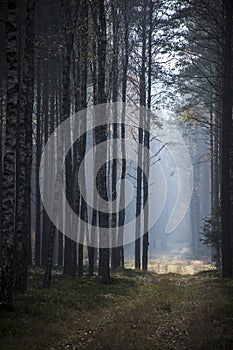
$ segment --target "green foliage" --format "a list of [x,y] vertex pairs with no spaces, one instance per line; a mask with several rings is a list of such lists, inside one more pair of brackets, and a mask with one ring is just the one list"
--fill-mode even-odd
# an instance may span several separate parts
[[202,243],[206,245],[211,246],[216,249],[215,259],[216,263],[219,267],[220,263],[221,255],[221,206],[217,205],[212,211],[211,215],[207,218],[203,218],[203,225],[201,235],[202,233],[203,238],[201,238]]

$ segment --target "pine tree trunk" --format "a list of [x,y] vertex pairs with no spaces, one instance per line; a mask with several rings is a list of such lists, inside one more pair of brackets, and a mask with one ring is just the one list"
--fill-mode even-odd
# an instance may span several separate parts
[[[88,45],[88,1],[83,1],[80,5],[80,58],[80,69],[81,73],[80,76],[81,80],[80,89],[80,108],[78,109],[84,110],[87,106],[87,69],[88,53],[87,49]],[[81,143],[79,149],[79,157],[77,167],[79,172],[80,165],[80,161],[84,158],[86,150],[86,135],[81,138]],[[79,244],[78,267],[78,274],[79,276],[83,275],[83,244],[81,243]],[[83,221],[87,223],[87,208],[84,198],[80,198],[80,204],[79,213]],[[80,235],[82,242],[86,234],[85,229],[86,225],[82,222],[80,226]],[[82,177],[82,190],[84,194],[86,192],[85,169],[84,166]]]
[[[93,23],[92,44],[92,56],[93,54],[92,63],[92,74],[93,96],[93,103],[95,106],[98,102],[97,101],[97,93],[98,89],[97,84],[97,46],[96,44],[98,35],[97,30],[97,13],[94,7],[91,7],[91,11]],[[95,258],[96,252],[97,254],[97,250],[98,249],[93,246],[89,245],[88,248],[88,257],[89,271],[89,275],[92,276],[94,272]],[[96,210],[93,210],[92,213],[91,224],[93,228],[92,227],[91,237],[91,241],[90,243],[94,245],[96,232],[97,228],[97,214]],[[97,206],[97,200],[96,195],[94,192],[93,201],[93,207],[96,208]],[[94,148],[95,144],[95,135],[93,132],[93,139],[92,137],[93,146]],[[93,162],[95,165],[95,159],[94,157]]]
[[[62,110],[62,119],[65,120],[70,117],[71,95],[71,90],[70,92],[71,84],[70,78],[71,62],[72,55],[75,30],[75,26],[69,23],[72,17],[72,13],[69,1],[68,3],[64,2],[64,10],[66,18],[65,37],[66,42],[65,49],[65,53],[63,67],[63,87]],[[65,239],[64,267],[64,274],[72,276],[76,274],[77,264],[77,242],[73,240],[66,236]],[[67,154],[65,163],[66,169],[66,197],[68,201],[74,205],[74,192],[72,187],[73,179],[72,180],[73,168],[71,150]],[[65,220],[71,220],[66,215]]]
[[[49,118],[48,103],[49,103],[48,99],[49,91],[48,70],[48,63],[46,62],[43,72],[43,78],[44,82],[43,91],[43,128],[44,148],[49,138],[49,133],[48,126]],[[49,230],[50,222],[50,221],[46,211],[44,207],[43,206],[42,223],[42,243],[41,262],[43,266],[46,266],[48,253]],[[43,168],[45,178],[47,178],[48,164],[49,161],[47,153],[45,155],[44,170]],[[45,192],[44,195],[45,197],[49,194]]]
[[[98,104],[106,103],[105,84],[105,74],[106,52],[106,26],[105,9],[104,0],[98,0],[98,17],[99,21],[98,36],[98,46],[97,50],[98,60],[98,94],[97,100]],[[101,276],[103,283],[110,283],[109,248],[100,248],[99,251],[99,272]],[[106,165],[101,167],[97,181],[97,189],[100,195],[107,200],[106,181]],[[98,144],[106,139],[106,126],[102,126],[97,129],[95,135],[95,140],[96,144]],[[107,222],[109,219],[107,213],[100,212],[102,208],[99,208],[98,218],[100,227],[106,227]],[[101,156],[97,153],[97,157],[101,157],[103,160],[103,153]],[[107,155],[107,148],[105,153]],[[99,238],[102,239],[102,237]],[[103,238],[106,239],[106,237]]]
[[150,167],[150,159],[148,158],[146,150],[150,151],[149,150],[150,146],[150,136],[149,132],[150,128],[150,119],[151,97],[152,75],[152,42],[153,20],[153,2],[154,1],[150,0],[149,9],[149,22],[148,45],[148,85],[147,89],[148,93],[147,100],[147,105],[148,111],[146,116],[144,136],[144,155],[143,170],[145,175],[144,179],[146,180],[143,184],[143,193],[144,215],[144,230],[143,241],[142,264],[142,269],[147,271],[148,267],[148,256],[149,236],[148,229],[149,213],[149,209],[146,205],[148,198],[149,192],[148,183]]
[[232,221],[230,199],[230,140],[232,124],[232,84],[231,80],[232,70],[232,28],[233,30],[232,21],[232,17],[233,13],[232,8],[232,2],[229,0],[225,2],[225,14],[223,52],[223,84],[222,107],[222,177],[221,181],[222,185],[221,187],[222,191],[221,195],[222,201],[221,200],[222,208],[222,249],[223,277],[232,277]]
[[[2,184],[3,166],[3,116],[4,118],[3,111],[3,99],[4,93],[2,88],[1,92],[0,111],[0,232],[2,232]],[[1,245],[0,248],[1,250]]]
[[[122,79],[122,103],[126,103],[127,81],[128,66],[129,54],[129,24],[128,9],[131,3],[127,0],[123,1],[123,9],[124,31],[124,38],[123,57],[122,62],[123,60]],[[122,160],[121,173],[121,180],[124,180],[121,182],[120,195],[120,207],[124,208],[125,202],[125,189],[123,183],[126,177],[126,152],[125,139],[126,135],[125,130],[125,106],[123,106],[121,117],[121,156]],[[124,232],[125,214],[125,210],[126,209],[122,209],[119,214],[119,220],[118,241],[120,266],[124,267],[124,255],[123,238]]]
[[[140,237],[141,227],[141,221],[140,217],[142,196],[142,180],[143,158],[142,148],[143,142],[143,137],[144,133],[143,128],[145,121],[146,115],[141,108],[140,113],[138,143],[138,153],[137,176],[137,181],[136,214],[137,222],[136,222],[135,245],[135,268],[140,270],[141,264],[141,251],[140,247],[141,243]],[[140,96],[140,106],[146,107],[146,56],[146,35],[147,7],[147,0],[144,0],[143,7],[143,16],[142,39],[142,48],[141,65],[140,80],[139,84]]]
[[[111,196],[110,200],[113,201],[112,206],[112,213],[110,219],[110,226],[116,230],[116,247],[112,248],[111,253],[111,264],[112,270],[116,270],[120,265],[120,253],[121,247],[118,246],[118,239],[117,237],[119,233],[118,226],[119,215],[117,215],[117,206],[116,201],[117,195],[116,190],[117,192],[116,185],[117,181],[118,163],[117,158],[119,158],[118,153],[118,146],[116,142],[114,142],[112,153],[113,154],[112,167],[112,173]],[[112,83],[112,102],[114,103],[118,101],[118,91],[119,69],[118,63],[119,41],[119,18],[117,12],[117,8],[118,4],[112,1],[111,6],[112,21],[113,33],[113,43],[112,66],[112,77],[111,75]],[[113,140],[117,140],[118,136],[118,122],[118,112],[116,107],[114,107],[113,114]]]
[[37,112],[36,135],[36,226],[35,249],[35,264],[36,266],[40,266],[41,262],[41,206],[40,193],[39,174],[41,155],[41,83],[40,78],[41,80],[40,69],[40,63],[38,58],[37,67],[38,71],[37,72]]
[[[70,115],[70,76],[71,58],[73,46],[74,31],[73,22],[71,23],[70,3],[64,2],[65,23],[64,27],[65,33],[65,40],[66,44],[65,47],[63,67],[62,77],[63,89],[62,98],[61,121],[66,120]],[[46,266],[43,284],[44,288],[49,288],[51,283],[52,270],[54,251],[55,235],[56,231],[55,226],[51,222],[49,231]],[[70,275],[75,275],[76,271],[76,250],[77,244],[66,236],[65,239],[64,271],[65,274]],[[66,194],[67,200],[72,202],[72,190],[71,188],[72,184],[70,180],[72,180],[72,162],[71,153],[70,151],[66,157],[65,165],[66,167],[65,173],[66,173],[65,179],[66,183]],[[63,151],[63,144],[64,140],[59,135],[58,154]],[[54,206],[53,210],[56,211],[57,210],[56,206],[57,204],[56,193],[55,191]],[[65,216],[65,220],[70,219]]]
[[[61,90],[61,76],[60,69],[58,69],[58,76],[56,89],[56,126],[57,128],[61,119],[61,95],[62,97]],[[63,259],[64,251],[63,253],[64,243],[64,238],[63,233],[57,230],[58,238],[58,266],[63,266]],[[57,143],[56,147],[58,151],[59,149],[59,136],[57,139]],[[64,219],[64,217],[63,219],[64,214],[62,209],[62,223]]]

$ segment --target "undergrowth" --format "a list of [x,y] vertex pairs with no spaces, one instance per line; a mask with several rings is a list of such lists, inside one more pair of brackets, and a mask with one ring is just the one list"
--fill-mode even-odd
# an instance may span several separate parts
[[171,273],[164,275],[147,272],[141,272],[128,269],[116,272],[113,276],[112,284],[104,285],[98,277],[65,277],[58,271],[54,272],[52,286],[49,290],[41,289],[42,271],[37,269],[30,272],[29,289],[24,295],[15,296],[14,310],[10,312],[1,311],[0,318],[0,349],[6,350],[17,349],[54,349],[59,350],[63,349],[116,350],[158,349],[219,350],[233,348],[233,281],[221,278],[218,271],[204,271],[194,275],[182,275]]

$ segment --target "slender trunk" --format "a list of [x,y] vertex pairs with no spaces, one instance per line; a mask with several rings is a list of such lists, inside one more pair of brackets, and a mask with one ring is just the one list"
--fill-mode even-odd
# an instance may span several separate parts
[[[141,217],[140,215],[142,203],[141,204],[142,198],[142,179],[143,157],[142,149],[143,141],[143,133],[144,135],[143,127],[145,120],[146,116],[141,107],[139,117],[140,118],[139,123],[138,149],[137,179],[136,216],[137,219],[136,223],[135,244],[135,268],[140,270],[141,264],[141,242],[140,238],[141,228]],[[147,0],[144,0],[143,9],[143,15],[144,21],[143,19],[142,38],[142,48],[141,65],[140,80],[139,84],[140,96],[140,106],[142,107],[146,107],[146,76],[145,78],[146,72],[146,31],[147,9]]]
[[27,101],[25,111],[25,137],[26,161],[25,168],[26,172],[25,177],[25,204],[25,217],[26,227],[25,225],[27,243],[28,253],[28,262],[30,265],[32,261],[31,250],[31,183],[32,161],[32,119],[34,96],[34,15],[35,5],[33,0],[27,0],[26,5],[27,10],[26,25],[26,38],[25,47],[26,53],[25,57],[27,70],[26,73],[25,80],[27,91]]
[[[215,156],[216,156],[214,152],[214,123],[213,106],[213,102],[211,97],[210,117],[210,149],[211,169],[211,178],[210,182],[211,188],[211,211],[212,213],[214,209],[216,204],[215,196],[216,190],[214,178],[215,176],[215,172],[216,170],[214,164],[215,166]],[[216,248],[214,245],[211,245],[211,261],[214,262],[217,253]]]
[[226,9],[225,18],[224,35],[223,58],[223,84],[222,107],[222,176],[221,187],[222,191],[221,195],[222,201],[222,247],[223,277],[232,277],[232,223],[230,199],[230,140],[232,124],[232,88],[231,83],[232,63],[231,64],[232,55],[232,5],[231,1],[226,1]]
[[150,136],[149,132],[150,128],[150,119],[151,97],[152,75],[152,36],[153,26],[152,28],[153,22],[153,2],[154,1],[150,0],[149,17],[149,23],[148,46],[148,85],[147,92],[148,90],[147,105],[148,110],[146,116],[144,136],[144,160],[143,164],[144,178],[143,189],[143,194],[144,216],[144,230],[143,241],[142,264],[142,269],[147,271],[148,267],[148,258],[149,236],[148,230],[149,210],[147,204],[149,192],[148,184],[150,165],[150,159],[148,158],[146,150],[150,151],[149,150],[150,146]]
[[[124,103],[126,102],[127,82],[128,65],[129,55],[129,19],[127,13],[128,8],[130,5],[130,1],[126,0],[123,3],[123,9],[124,31],[124,38],[123,57],[122,62],[123,60],[122,83],[122,102]],[[125,106],[123,106],[121,117],[121,157],[122,161],[121,170],[121,181],[122,179],[120,190],[120,207],[124,208],[125,200],[125,192],[124,181],[126,177],[126,155],[125,136],[126,138],[125,129]],[[124,267],[124,257],[123,238],[124,232],[125,214],[125,210],[126,209],[122,209],[119,214],[119,220],[118,241],[120,266]]]
[[[105,74],[106,52],[106,26],[105,9],[104,0],[98,0],[98,15],[99,19],[98,42],[98,50],[97,48],[98,60],[98,104],[106,103],[105,84]],[[100,274],[104,283],[110,283],[109,248],[101,248],[99,251]],[[97,182],[97,188],[100,194],[107,199],[106,194],[106,165],[100,168],[99,175],[99,179]],[[103,142],[106,137],[106,127],[102,126],[96,133],[96,144]],[[100,227],[104,227],[108,219],[108,214],[99,211],[99,215],[98,215]],[[106,152],[107,155],[107,149]]]
[[[98,101],[97,100],[97,93],[98,89],[97,84],[97,46],[96,44],[98,35],[97,32],[97,15],[96,11],[94,7],[91,7],[92,13],[93,26],[92,49],[92,53],[93,57],[92,62],[92,68],[91,66],[92,74],[93,96],[93,105],[97,105]],[[95,241],[95,237],[97,228],[97,214],[96,210],[93,210],[92,213],[91,223],[92,227],[90,242],[88,246],[88,257],[89,271],[89,275],[92,276],[94,272],[95,258],[96,255],[97,257],[97,249],[93,246]],[[97,200],[96,195],[94,192],[93,199],[93,207],[96,208],[97,206]],[[94,148],[95,145],[95,133],[93,133],[92,141],[93,145]],[[93,164],[95,164],[95,156],[94,154]]]
[[[88,44],[88,1],[83,1],[80,5],[80,26],[81,24],[80,33],[80,53],[81,59],[80,65],[81,65],[80,69],[81,73],[80,76],[81,80],[80,91],[81,92],[80,99],[80,109],[85,109],[87,106],[87,68],[88,54],[87,50]],[[86,225],[83,223],[88,221],[87,214],[87,207],[84,199],[81,197],[80,202],[81,207],[79,209],[82,221],[80,227],[80,235],[82,242],[86,234],[85,229]],[[86,135],[81,138],[81,143],[79,149],[79,161],[77,165],[78,171],[80,166],[80,161],[84,158],[86,150]],[[79,245],[78,272],[79,275],[83,275],[83,245],[81,242]],[[83,188],[82,189],[83,193],[86,193],[85,168],[84,166],[82,177],[82,184]]]
[[[66,58],[64,63],[63,82],[63,118],[65,119],[69,117],[70,109],[70,66],[71,46],[67,48]],[[77,256],[77,243],[68,237],[66,235],[65,240],[65,244],[64,267],[64,274],[72,276],[76,274]],[[69,151],[66,157],[65,165],[66,167],[66,197],[69,202],[73,204],[73,200],[72,177],[73,168],[71,151]],[[65,220],[71,220],[66,214]],[[71,138],[71,133],[69,133],[69,134]]]
[[35,249],[35,264],[36,266],[40,266],[41,262],[41,207],[40,192],[39,177],[39,173],[41,154],[41,85],[40,78],[41,80],[40,73],[40,63],[38,58],[37,66],[38,70],[37,75],[37,112],[36,135],[36,226]]
[[[57,128],[61,119],[61,113],[62,115],[61,108],[61,95],[62,97],[61,90],[61,77],[60,66],[59,64],[58,72],[58,76],[56,90],[56,126]],[[63,266],[63,256],[64,240],[63,233],[57,230],[58,240],[58,266]],[[57,140],[56,149],[59,150],[59,137],[58,135]],[[65,210],[62,210],[62,223],[64,219],[63,218],[64,214],[63,211]]]
[[16,162],[16,189],[15,228],[14,253],[14,287],[17,292],[24,292],[27,288],[27,267],[28,263],[27,258],[27,241],[25,233],[26,222],[25,219],[25,208],[26,204],[25,199],[25,183],[26,179],[25,168],[26,162],[25,153],[26,149],[25,144],[26,139],[25,130],[25,113],[26,95],[25,74],[23,61],[24,57],[24,44],[25,34],[24,27],[21,22],[24,18],[24,11],[25,13],[24,3],[21,3],[19,7],[18,24],[18,29],[19,33],[18,38],[18,43],[19,47],[18,52],[18,71],[19,93],[18,101],[17,130]]
[[126,101],[127,81],[128,66],[129,56],[129,20],[128,11],[130,3],[130,1],[128,0],[124,0],[123,5],[124,26],[124,42],[123,59],[123,63],[122,82],[122,102],[125,103]]
[[[118,98],[118,77],[119,73],[118,60],[119,42],[118,33],[119,28],[118,24],[118,20],[116,8],[116,4],[112,0],[111,5],[112,20],[113,32],[113,45],[112,68],[112,101],[113,103],[117,102]],[[114,142],[112,153],[113,154],[112,167],[112,177],[111,192],[111,196],[110,200],[113,201],[112,206],[112,213],[110,217],[110,226],[116,230],[116,238],[118,233],[118,223],[116,198],[117,196],[116,190],[117,176],[117,167],[118,149],[118,145]],[[116,270],[120,265],[120,247],[116,247],[112,248],[111,253],[111,264],[112,270]],[[115,106],[113,113],[113,133],[112,138],[116,141],[118,137],[118,112]],[[117,240],[115,243],[118,244]]]
[[[48,132],[48,120],[49,122],[48,101],[49,88],[48,79],[48,64],[46,64],[43,73],[44,84],[43,85],[43,119],[44,146],[44,148],[48,140],[49,135]],[[41,261],[43,266],[46,266],[48,251],[49,229],[50,221],[46,211],[44,207],[43,208],[43,212],[42,217],[43,215],[42,224],[42,254]],[[47,178],[48,164],[49,160],[46,152],[45,164],[44,162],[45,166],[43,170],[45,178]],[[45,192],[44,194],[45,198],[49,194]]]
[[[0,232],[2,232],[2,185],[3,167],[3,117],[4,119],[3,110],[3,103],[4,89],[2,89],[1,92],[0,111]],[[1,245],[0,247],[0,252],[1,250]]]
[[[71,8],[69,3],[65,2],[63,3],[65,15],[65,41],[66,43],[64,55],[64,59],[62,76],[63,84],[62,107],[62,111],[61,116],[63,121],[69,118],[70,112],[71,97],[70,90],[70,74],[71,60],[73,47],[73,43],[75,32],[75,26],[74,22],[70,23],[72,15],[70,12]],[[76,271],[76,263],[77,243],[66,236],[65,241],[64,273],[70,275],[75,275]],[[43,285],[47,289],[51,283],[52,267],[54,250],[55,234],[56,232],[54,224],[51,224],[50,227],[48,247],[48,253]],[[66,167],[65,173],[66,175],[65,179],[66,183],[66,196],[68,201],[71,200],[72,205],[72,193],[73,189],[71,188],[72,184],[72,163],[71,150],[66,157],[65,165]],[[58,153],[63,152],[64,141],[60,134]],[[57,209],[56,207],[57,195],[55,191],[54,206],[53,210],[56,211]],[[65,220],[69,220],[66,214]],[[56,192],[59,189],[55,189]],[[71,138],[71,132],[70,135]]]

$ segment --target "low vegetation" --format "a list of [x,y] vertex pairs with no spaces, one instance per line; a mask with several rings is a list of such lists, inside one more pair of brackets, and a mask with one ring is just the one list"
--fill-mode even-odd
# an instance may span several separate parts
[[98,277],[82,277],[72,278],[64,277],[58,270],[53,277],[53,284],[50,290],[39,289],[42,283],[42,270],[32,270],[30,274],[30,288],[25,294],[16,296],[14,308],[11,312],[0,311],[0,349],[6,350],[35,349],[57,349],[121,350],[154,349],[193,349],[220,350],[233,348],[233,280],[222,279],[217,270],[205,271],[192,275],[145,273],[127,269],[115,273],[111,284],[104,285]]

